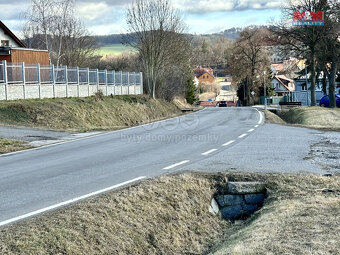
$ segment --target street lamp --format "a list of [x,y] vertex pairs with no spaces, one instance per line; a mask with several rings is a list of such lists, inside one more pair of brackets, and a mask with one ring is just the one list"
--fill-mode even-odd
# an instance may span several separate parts
[[264,71],[264,109],[267,110],[267,106],[266,93],[266,81],[265,77],[266,75],[266,71]]

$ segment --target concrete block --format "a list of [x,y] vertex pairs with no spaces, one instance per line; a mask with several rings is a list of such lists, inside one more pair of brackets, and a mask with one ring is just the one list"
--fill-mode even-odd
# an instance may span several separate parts
[[265,185],[264,183],[254,182],[228,182],[227,189],[229,194],[242,194],[261,193],[265,193],[266,190]]
[[248,204],[262,204],[264,202],[265,196],[264,194],[247,194],[243,197],[245,197],[245,202]]
[[235,205],[239,205],[243,203],[243,196],[241,195],[220,195],[222,196],[218,196],[217,199],[218,202],[221,207]]
[[209,208],[209,212],[213,214],[213,215],[217,215],[219,212],[219,207],[215,199],[213,198],[211,202],[211,204]]
[[233,206],[230,206],[222,208],[221,211],[222,216],[224,219],[233,220],[237,219],[239,217],[243,214],[242,207],[241,205],[237,205]]
[[242,209],[244,213],[249,215],[253,213],[259,209],[258,205],[252,204],[243,204],[242,207]]

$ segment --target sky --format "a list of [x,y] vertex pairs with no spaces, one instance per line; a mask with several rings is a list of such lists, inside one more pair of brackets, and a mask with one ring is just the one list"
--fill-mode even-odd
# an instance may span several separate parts
[[[234,27],[244,27],[250,25],[267,25],[271,20],[280,16],[280,12],[281,0],[179,0],[172,0],[174,8],[179,10],[187,27],[187,32],[197,34],[204,34],[220,32],[226,29]],[[86,26],[91,34],[100,35],[122,33],[126,32],[127,26],[125,22],[126,10],[133,0],[76,0],[76,13]],[[30,0],[0,0],[0,20],[6,24],[12,31],[20,36],[20,32],[25,21],[24,14],[30,4]]]

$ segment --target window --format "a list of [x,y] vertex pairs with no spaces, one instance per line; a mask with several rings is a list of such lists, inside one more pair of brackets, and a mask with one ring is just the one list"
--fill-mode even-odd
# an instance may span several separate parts
[[302,83],[304,84],[301,84],[301,91],[306,91],[307,89],[306,83]]
[[9,40],[1,40],[1,47],[8,47],[9,45]]

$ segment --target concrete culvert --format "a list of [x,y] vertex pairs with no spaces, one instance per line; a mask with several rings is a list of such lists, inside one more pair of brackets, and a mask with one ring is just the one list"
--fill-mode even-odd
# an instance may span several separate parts
[[224,219],[232,221],[248,217],[256,211],[261,208],[263,204],[266,197],[266,187],[265,183],[255,182],[227,182],[225,189],[222,194],[217,195],[212,199],[209,211],[215,215],[219,215]]

